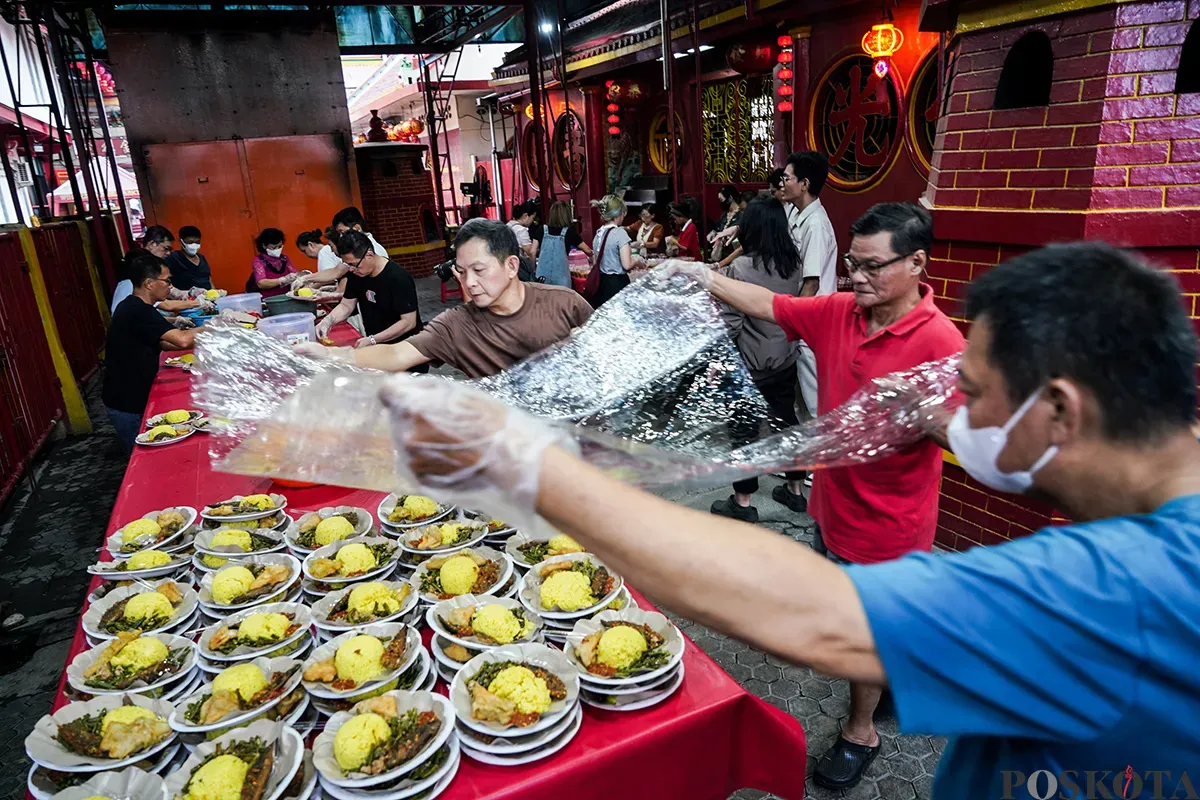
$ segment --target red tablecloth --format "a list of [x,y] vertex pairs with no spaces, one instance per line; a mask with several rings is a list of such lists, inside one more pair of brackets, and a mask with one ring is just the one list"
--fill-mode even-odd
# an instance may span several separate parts
[[[686,677],[676,694],[659,706],[635,712],[607,711],[584,706],[584,721],[577,737],[562,751],[544,761],[521,767],[493,767],[464,757],[456,778],[442,797],[451,800],[558,800],[562,797],[640,800],[725,798],[739,788],[752,787],[797,800],[804,797],[805,737],[797,720],[746,692],[689,639],[684,658]],[[157,448],[135,447],[105,535],[149,511],[177,504],[195,506],[231,495],[273,491],[287,496],[289,512],[342,504],[364,507],[374,513],[383,493],[327,486],[286,490],[266,479],[214,472],[207,456],[207,435],[198,433],[175,445]],[[162,368],[152,390],[146,415],[191,407],[191,374],[182,370]],[[87,648],[81,627],[77,630],[68,660]],[[53,708],[65,704],[63,677]],[[650,607],[639,594],[639,604]]]

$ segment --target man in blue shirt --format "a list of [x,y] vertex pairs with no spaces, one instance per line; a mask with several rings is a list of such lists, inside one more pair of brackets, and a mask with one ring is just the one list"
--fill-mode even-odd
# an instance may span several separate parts
[[836,676],[891,686],[902,732],[952,736],[934,780],[934,800],[1195,797],[1200,778],[1200,447],[1191,431],[1197,406],[1195,334],[1176,285],[1129,254],[1098,243],[1046,247],[993,269],[969,288],[966,314],[974,321],[960,369],[965,404],[948,424],[948,438],[966,471],[992,488],[1040,496],[1079,522],[999,546],[948,555],[916,554],[880,565],[839,567],[797,543],[755,526],[683,508],[620,483],[577,458],[543,422],[498,404],[467,386],[397,378],[382,393],[391,411],[401,464],[443,501],[493,509],[517,526],[532,530],[534,510],[664,605],[793,662]]

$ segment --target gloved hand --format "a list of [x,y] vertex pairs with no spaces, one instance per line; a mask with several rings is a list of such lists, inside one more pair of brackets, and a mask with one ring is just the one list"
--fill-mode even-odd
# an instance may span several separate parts
[[318,340],[325,339],[329,331],[332,326],[329,321],[329,317],[327,315],[322,321],[316,324],[315,329],[315,334]]
[[655,268],[650,274],[664,280],[668,280],[676,276],[682,276],[697,283],[706,290],[711,290],[715,272],[703,263],[672,259],[668,259]]
[[196,323],[191,319],[181,316],[175,316],[170,319],[171,324],[177,329],[184,330],[197,327]]
[[528,531],[533,527],[543,454],[552,444],[576,449],[566,430],[501,403],[471,386],[441,378],[399,374],[388,380],[379,396],[390,414],[400,477],[427,491],[441,501],[472,508],[480,508]]
[[293,352],[321,361],[331,361],[354,364],[353,348],[345,347],[327,347],[317,342],[302,342],[293,347]]
[[279,285],[284,286],[289,286],[296,281],[298,274],[296,273],[289,273],[279,278]]
[[203,298],[205,295],[207,290],[204,288],[199,286],[195,286],[189,289],[187,293],[190,298],[197,299]]

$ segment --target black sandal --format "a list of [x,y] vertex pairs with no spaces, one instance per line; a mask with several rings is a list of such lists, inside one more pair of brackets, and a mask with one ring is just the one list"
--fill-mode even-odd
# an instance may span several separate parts
[[860,782],[866,769],[879,753],[881,747],[881,743],[872,747],[853,743],[840,736],[834,745],[819,759],[812,775],[814,783],[823,788],[837,790],[852,788]]

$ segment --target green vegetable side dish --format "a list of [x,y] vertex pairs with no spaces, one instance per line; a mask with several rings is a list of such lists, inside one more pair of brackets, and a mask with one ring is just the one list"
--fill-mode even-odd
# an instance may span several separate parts
[[149,667],[140,670],[132,667],[114,669],[114,675],[109,679],[93,678],[85,681],[85,685],[102,690],[121,690],[127,688],[139,679],[148,684],[155,682],[160,678],[178,671],[186,661],[190,648],[177,648],[169,650],[167,658]]

